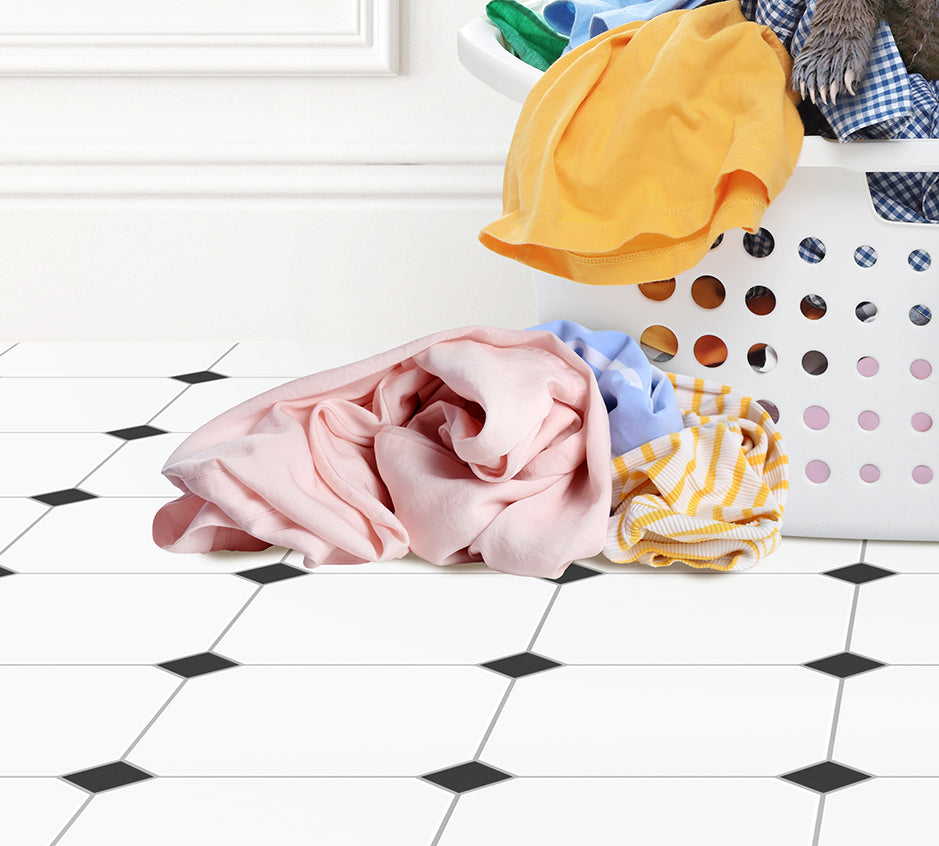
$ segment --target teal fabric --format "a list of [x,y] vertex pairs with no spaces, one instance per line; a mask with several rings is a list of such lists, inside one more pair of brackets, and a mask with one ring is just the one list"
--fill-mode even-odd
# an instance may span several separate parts
[[491,0],[486,7],[487,18],[499,29],[507,43],[515,54],[526,63],[544,71],[561,56],[569,40],[552,29],[538,14],[515,0]]

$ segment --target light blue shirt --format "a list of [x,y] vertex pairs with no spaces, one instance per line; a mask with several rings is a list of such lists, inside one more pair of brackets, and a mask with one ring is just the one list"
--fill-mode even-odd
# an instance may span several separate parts
[[542,13],[547,23],[561,34],[570,36],[570,42],[565,52],[606,31],[634,21],[647,21],[660,14],[678,9],[691,9],[703,4],[703,0],[622,0],[555,0],[545,6]]
[[562,320],[544,324],[531,328],[552,332],[584,359],[594,373],[609,414],[612,454],[618,456],[657,438],[683,429],[683,418],[678,408],[673,386],[665,373],[650,363],[637,342],[628,335],[615,331],[593,331],[573,322]]

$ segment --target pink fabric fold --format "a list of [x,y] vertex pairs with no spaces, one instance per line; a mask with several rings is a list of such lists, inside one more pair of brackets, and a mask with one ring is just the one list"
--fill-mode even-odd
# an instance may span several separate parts
[[477,560],[506,573],[557,578],[573,559],[598,555],[604,545],[611,496],[610,439],[607,412],[590,368],[551,332],[471,327],[436,333],[365,360],[291,381],[226,411],[189,436],[171,455],[162,471],[185,494],[162,507],[153,520],[153,541],[169,551],[259,550],[273,544],[301,551],[307,567],[386,560],[411,552],[437,565]]

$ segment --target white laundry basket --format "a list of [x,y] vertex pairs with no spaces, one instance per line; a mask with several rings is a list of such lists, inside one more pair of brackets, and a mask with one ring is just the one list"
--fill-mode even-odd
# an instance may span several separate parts
[[[694,269],[654,285],[588,286],[532,270],[540,320],[570,319],[593,329],[617,329],[641,340],[652,326],[671,331],[678,347],[672,359],[655,361],[662,369],[728,384],[762,402],[777,418],[791,459],[791,486],[785,521],[786,535],[883,539],[939,540],[939,225],[888,222],[875,214],[864,172],[939,171],[939,141],[835,142],[807,136],[795,173],[763,217],[758,237],[730,230]],[[459,59],[474,76],[520,103],[541,74],[504,50],[498,30],[483,18],[467,24],[458,35]],[[721,349],[717,338],[727,349],[724,363],[704,366],[695,349]]]

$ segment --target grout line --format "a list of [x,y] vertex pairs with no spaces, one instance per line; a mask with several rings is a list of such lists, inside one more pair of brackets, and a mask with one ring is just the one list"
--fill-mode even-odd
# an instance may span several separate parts
[[[56,506],[48,506],[46,511],[41,514],[25,529],[17,535],[5,546],[0,549],[0,557],[21,538],[53,510]],[[24,499],[21,497],[17,497],[17,499]]]
[[263,584],[259,584],[254,592],[248,598],[242,607],[210,646],[207,651],[213,651],[228,632],[246,610],[250,606],[264,586]]
[[116,449],[95,466],[92,470],[83,476],[73,487],[78,488],[91,476],[98,470],[108,461],[112,458],[127,445],[128,441],[125,441],[118,445]]
[[145,726],[138,736],[120,758],[120,760],[125,760],[139,743],[147,732],[180,692],[189,679],[181,679],[177,687]]
[[838,686],[833,714],[832,725],[827,753],[827,760],[832,760],[835,741],[844,689],[844,679],[838,679]]
[[556,585],[555,589],[528,645],[527,651],[531,651],[534,647],[536,641],[559,594],[562,585]]
[[864,539],[861,543],[861,549],[859,557],[859,563],[866,563],[866,554],[867,550],[868,540]]
[[433,839],[430,844],[430,846],[437,846],[447,824],[460,798],[460,794],[455,794]]
[[211,370],[214,367],[218,365],[221,361],[235,350],[239,346],[239,342],[235,342],[235,343],[210,365],[207,369]]
[[[280,775],[260,774],[236,774],[226,773],[208,774],[162,775],[154,774],[136,764],[134,766],[162,781],[205,780],[315,780],[389,780],[412,781],[421,778],[412,774],[400,775],[366,773],[350,775],[346,774],[305,775],[287,774]],[[779,775],[727,775],[707,775],[680,773],[664,774],[577,775],[569,774],[511,774],[511,778],[530,781],[545,780],[693,780],[780,781]],[[916,774],[893,774],[888,776],[876,776],[877,782],[918,780],[939,781],[939,776]],[[61,776],[39,775],[0,775],[0,783],[4,780],[61,780]],[[827,795],[850,790],[855,784],[850,784],[828,791]],[[468,793],[489,787],[485,785],[463,792]],[[810,788],[806,788],[786,782],[809,792],[815,792]]]
[[[180,399],[193,385],[188,383],[179,394],[172,399],[145,422],[145,426],[150,424],[171,405]],[[237,342],[225,352],[217,359],[206,367],[208,371],[237,347]]]
[[855,585],[851,608],[849,616],[848,627],[844,651],[850,651],[851,642],[853,635],[853,630],[855,622],[861,585]]
[[500,715],[515,684],[518,679],[511,678],[503,696],[475,754],[474,753],[473,760],[479,759]]
[[89,804],[95,797],[95,794],[90,794],[85,801],[78,809],[55,838],[48,846],[56,846],[56,845],[66,833]]
[[825,794],[820,794],[814,833],[813,835],[812,846],[818,846],[822,822],[826,796]]
[[9,347],[1,352],[0,351],[0,356],[4,355],[9,352],[17,346],[19,345],[19,342],[15,342],[12,346]]

